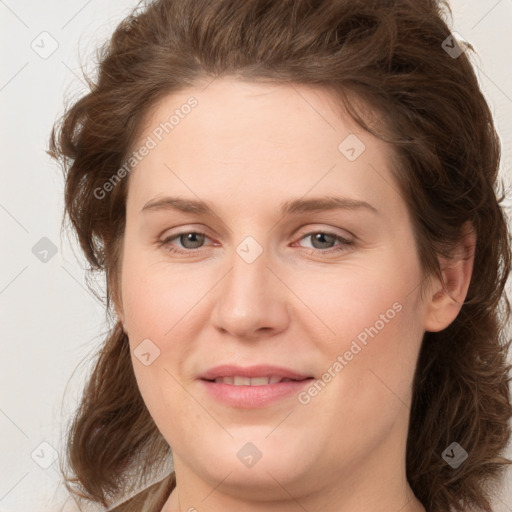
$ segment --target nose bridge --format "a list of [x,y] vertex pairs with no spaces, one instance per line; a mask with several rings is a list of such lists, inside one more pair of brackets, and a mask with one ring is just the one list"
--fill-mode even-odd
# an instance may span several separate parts
[[269,284],[268,275],[269,271],[266,265],[271,265],[269,258],[269,251],[252,236],[246,236],[235,248],[234,254],[232,256],[232,269],[228,275],[228,283],[226,292],[237,295],[239,300],[254,300],[259,297],[268,293],[265,289]]
[[233,252],[230,256],[230,270],[221,281],[219,296],[215,308],[214,321],[217,327],[230,332],[239,337],[251,336],[260,328],[282,329],[287,321],[286,296],[282,285],[273,273],[267,266],[273,267],[269,257],[270,253],[253,235],[248,235],[237,245],[233,247]]

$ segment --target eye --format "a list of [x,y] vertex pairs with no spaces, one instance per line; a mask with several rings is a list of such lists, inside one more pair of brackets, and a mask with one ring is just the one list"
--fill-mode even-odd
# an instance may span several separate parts
[[[327,253],[345,251],[349,249],[349,246],[353,246],[354,242],[343,237],[335,233],[327,231],[314,231],[303,235],[302,240],[310,238],[313,246],[310,252],[314,254],[318,252],[323,253]],[[341,244],[332,248],[332,244],[337,241]]]
[[[313,254],[320,253],[329,253],[347,251],[350,247],[354,245],[354,241],[349,240],[335,233],[327,231],[313,231],[302,236],[299,240],[310,238],[312,243],[312,248],[303,247]],[[206,239],[209,239],[205,232],[185,231],[170,236],[159,242],[159,246],[165,246],[166,250],[172,253],[186,254],[193,252],[201,247]],[[176,240],[179,242],[182,248],[176,247],[171,243]],[[338,246],[331,246],[337,242],[339,242]]]
[[[192,231],[190,232],[183,232],[175,234],[166,238],[160,242],[160,246],[165,246],[172,253],[187,253],[187,251],[193,251],[194,249],[198,249],[203,242],[205,238],[208,238],[205,233],[201,232],[196,232]],[[171,245],[171,242],[177,239],[182,244],[185,250],[181,250],[176,248]]]

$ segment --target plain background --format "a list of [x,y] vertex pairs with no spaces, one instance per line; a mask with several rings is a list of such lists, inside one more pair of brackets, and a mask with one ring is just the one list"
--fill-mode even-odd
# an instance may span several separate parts
[[[137,2],[126,0],[78,0],[37,2],[33,0],[0,0],[0,40],[1,44],[0,89],[1,170],[0,219],[2,244],[0,272],[0,319],[2,331],[0,366],[0,512],[46,512],[55,510],[62,497],[57,456],[63,453],[62,438],[70,413],[74,409],[88,369],[88,358],[100,344],[107,327],[103,304],[86,288],[84,260],[79,251],[60,230],[63,207],[63,180],[60,169],[45,153],[51,127],[64,108],[64,100],[76,98],[87,91],[80,74],[80,61],[90,72],[95,48],[107,38],[115,26]],[[502,175],[511,187],[512,180],[512,75],[510,58],[512,42],[512,0],[453,0],[454,19],[453,28],[474,46],[479,56],[473,59],[483,89],[491,105],[503,146]],[[512,475],[509,471],[503,495],[497,496],[494,510],[498,512],[512,511]],[[509,194],[507,205],[510,214],[512,202]],[[512,457],[511,448],[505,455]]]

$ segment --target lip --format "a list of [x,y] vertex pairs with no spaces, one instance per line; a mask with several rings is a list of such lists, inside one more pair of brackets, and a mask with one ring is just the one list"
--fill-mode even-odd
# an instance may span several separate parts
[[312,376],[305,374],[284,367],[269,365],[257,365],[246,367],[224,364],[212,368],[206,371],[199,376],[200,379],[209,380],[213,380],[218,377],[228,377],[241,376],[250,378],[263,376],[262,377],[278,376],[282,378],[287,378],[297,380],[302,380]]
[[[314,377],[283,367],[264,365],[259,365],[248,367],[244,367],[229,365],[221,365],[210,369],[198,376],[198,381],[211,398],[231,407],[246,409],[262,408],[281,400],[297,394],[314,380]],[[251,386],[247,385],[237,385],[213,382],[216,377],[235,377],[233,376],[252,377],[264,377],[277,376],[294,380],[272,384]]]

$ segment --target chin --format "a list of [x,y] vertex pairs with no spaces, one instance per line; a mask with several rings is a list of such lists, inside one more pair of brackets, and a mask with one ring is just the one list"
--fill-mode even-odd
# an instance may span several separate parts
[[[263,491],[266,499],[283,499],[283,487],[290,489],[294,488],[298,492],[304,492],[305,483],[310,480],[312,470],[312,461],[307,459],[308,453],[303,449],[307,445],[311,454],[311,440],[302,440],[297,437],[297,433],[291,433],[284,430],[277,436],[277,431],[269,435],[272,430],[267,427],[256,427],[244,426],[241,430],[243,435],[235,428],[230,430],[234,438],[221,434],[223,438],[212,439],[204,445],[196,445],[194,453],[182,454],[190,468],[197,474],[201,474],[214,486],[223,481],[222,485],[230,488],[230,492],[246,499],[261,499]],[[214,464],[205,465],[205,461],[215,461]]]

